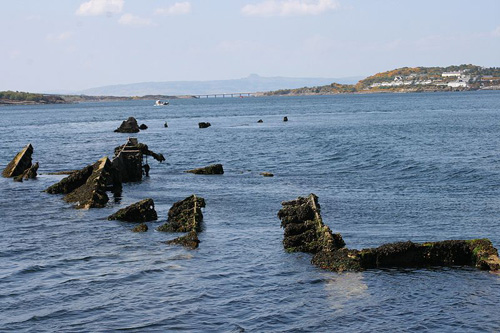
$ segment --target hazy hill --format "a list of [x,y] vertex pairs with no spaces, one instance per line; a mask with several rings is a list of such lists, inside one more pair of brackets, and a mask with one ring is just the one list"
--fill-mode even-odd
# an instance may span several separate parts
[[101,95],[112,96],[132,96],[155,95],[189,95],[246,92],[259,92],[275,90],[287,88],[296,88],[306,86],[315,86],[329,84],[334,81],[346,84],[356,83],[361,77],[339,78],[297,78],[275,77],[263,77],[253,74],[245,78],[228,80],[202,81],[182,81],[160,82],[150,82],[114,85],[99,87],[88,89],[78,92],[78,94],[92,95],[97,96]]

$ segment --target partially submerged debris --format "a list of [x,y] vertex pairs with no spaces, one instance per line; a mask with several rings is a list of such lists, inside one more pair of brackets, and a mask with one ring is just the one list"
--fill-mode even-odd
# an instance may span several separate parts
[[196,249],[199,245],[200,241],[199,241],[197,233],[195,231],[191,231],[185,235],[166,242],[167,244],[172,245],[182,245],[188,248],[192,249]]
[[[115,148],[115,156],[112,161],[113,166],[118,170],[122,182],[133,182],[142,180],[143,170],[143,155],[151,156],[160,162],[166,161],[163,154],[158,154],[149,150],[148,146],[138,142],[137,138],[129,138],[125,144]],[[144,166],[150,167],[146,163]]]
[[28,169],[32,166],[32,161],[33,147],[30,143],[21,150],[7,166],[2,172],[2,176],[8,178],[15,177],[21,175]]
[[334,271],[354,270],[358,271],[375,268],[408,267],[415,268],[437,266],[470,266],[485,270],[500,270],[500,262],[497,251],[489,239],[475,239],[473,240],[449,240],[437,242],[415,243],[410,241],[385,244],[379,247],[360,250],[349,250],[345,248],[332,253],[322,252],[316,253],[311,262],[322,268]]
[[94,165],[88,165],[82,169],[75,171],[71,173],[60,181],[58,183],[54,184],[44,191],[51,194],[67,194],[73,191],[77,188],[81,186],[85,183],[92,173],[94,169]]
[[188,234],[167,242],[169,244],[180,244],[192,249],[197,248],[200,241],[198,240],[197,233],[201,231],[201,223],[203,219],[203,215],[201,211],[201,208],[205,207],[205,201],[203,198],[193,195],[183,200],[175,203],[168,212],[168,222],[157,228],[158,231],[171,232],[188,232]]
[[168,222],[157,228],[158,231],[175,232],[185,232],[194,231],[198,232],[201,231],[201,223],[203,219],[201,208],[205,207],[205,201],[202,197],[198,197],[193,195],[173,204],[168,213]]
[[157,212],[155,211],[153,199],[149,198],[135,203],[117,211],[117,212],[109,216],[107,220],[118,220],[130,222],[146,222],[150,221],[157,220]]
[[283,119],[284,122],[287,122],[288,121],[288,117],[286,115]]
[[275,175],[269,172],[262,172],[259,174],[265,177],[272,177]]
[[142,223],[139,225],[138,225],[131,230],[134,232],[147,232],[148,230],[148,226],[146,224]]
[[409,241],[385,244],[377,248],[358,250],[347,249],[340,234],[333,235],[329,228],[322,223],[316,195],[312,194],[307,198],[300,197],[295,200],[282,203],[283,207],[277,215],[281,220],[281,226],[285,229],[283,245],[288,252],[308,252],[313,254],[312,263],[322,268],[338,272],[345,271],[359,271],[375,268],[447,266],[464,265],[476,267],[485,270],[500,270],[500,261],[497,250],[488,239],[461,240],[450,240],[438,242],[414,243]]
[[260,119],[256,122],[259,123],[263,123],[263,121],[264,120]]
[[318,201],[318,196],[311,194],[306,198],[300,197],[294,201],[282,202],[283,208],[278,212],[278,216],[281,220],[281,225],[285,230],[285,236],[283,242],[286,251],[291,252],[303,252],[316,253],[320,251],[334,251],[346,246],[340,234],[333,234],[329,227],[323,223],[320,213],[320,207]]
[[127,120],[123,121],[119,128],[118,128],[113,132],[126,133],[138,133],[140,130],[139,126],[136,119],[133,117],[129,117]]
[[121,187],[121,183],[118,178],[117,171],[112,165],[107,157],[103,157],[95,163],[86,167],[79,171],[75,172],[63,179],[58,183],[51,186],[46,190],[47,193],[56,194],[66,194],[64,200],[72,203],[76,203],[76,208],[99,208],[104,207],[109,200],[109,198],[105,191],[109,190],[118,191]]
[[212,125],[208,122],[199,122],[199,128],[207,128],[211,126]]
[[185,171],[185,172],[190,173],[197,174],[212,175],[219,174],[223,174],[224,172],[222,164],[214,164],[208,166]]
[[37,171],[39,167],[39,163],[37,161],[36,163],[31,166],[31,167],[27,169],[21,174],[13,178],[16,181],[22,182],[24,178],[25,179],[35,179],[37,176]]

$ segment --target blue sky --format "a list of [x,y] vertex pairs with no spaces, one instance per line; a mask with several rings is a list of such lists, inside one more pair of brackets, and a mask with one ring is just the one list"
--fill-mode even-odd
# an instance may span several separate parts
[[311,77],[334,77],[363,76],[403,66],[444,66],[452,64],[471,63],[484,66],[500,66],[500,0],[419,0],[133,0],[3,0],[0,7],[0,90],[46,91],[77,90],[105,85],[155,81],[228,79],[245,77],[252,73],[264,76]]

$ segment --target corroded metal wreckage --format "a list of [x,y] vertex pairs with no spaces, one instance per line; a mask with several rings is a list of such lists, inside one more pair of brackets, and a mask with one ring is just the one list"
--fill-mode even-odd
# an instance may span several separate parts
[[400,267],[413,268],[439,266],[470,266],[485,270],[500,271],[500,261],[497,250],[488,239],[458,240],[449,240],[437,242],[415,243],[409,241],[386,244],[379,247],[359,250],[345,248],[345,244],[340,234],[333,234],[328,226],[324,225],[320,213],[317,195],[311,194],[306,198],[300,197],[295,200],[282,203],[283,208],[279,211],[278,216],[284,229],[284,246],[287,252],[306,252],[314,254],[311,262],[321,268],[339,272],[344,271],[361,271],[366,269]]
[[104,207],[109,200],[106,191],[120,192],[124,182],[138,181],[142,180],[143,171],[149,172],[149,166],[143,165],[143,155],[149,155],[161,162],[165,160],[162,154],[157,154],[149,150],[147,145],[139,143],[136,138],[129,138],[126,144],[115,148],[115,156],[111,162],[106,156],[93,164],[71,173],[66,178],[44,190],[48,193],[53,194],[65,194],[64,200],[68,202],[72,202],[76,203],[76,208],[95,208]]
[[201,224],[203,220],[203,216],[201,208],[205,207],[205,201],[203,198],[193,195],[173,204],[168,213],[168,222],[157,228],[158,231],[167,232],[187,232],[188,234],[167,242],[167,244],[180,244],[192,249],[197,248],[200,241],[198,239],[197,233],[202,230]]
[[147,222],[157,220],[157,212],[155,211],[153,199],[149,198],[135,203],[117,211],[117,212],[109,216],[108,215],[108,220],[117,220],[129,222]]
[[143,165],[143,160],[144,156],[150,156],[161,163],[166,160],[163,154],[158,154],[150,150],[147,145],[138,142],[137,138],[129,138],[125,144],[115,148],[114,153],[114,157],[112,161],[113,166],[118,170],[122,182],[133,182],[142,180],[143,172],[148,176],[149,174],[149,166],[147,163]]
[[65,194],[64,199],[66,202],[75,203],[75,207],[80,209],[97,208],[101,208],[105,206],[109,200],[106,191],[111,190],[116,192],[121,190],[121,183],[119,179],[117,171],[112,165],[110,160],[105,156],[92,165],[87,166],[80,170],[74,172],[59,182],[46,189],[45,192],[52,194]]
[[21,150],[7,166],[2,172],[2,176],[8,178],[13,178],[17,181],[21,181],[24,179],[32,179],[36,178],[39,165],[36,163],[32,166],[32,156],[34,149],[32,145],[28,144]]

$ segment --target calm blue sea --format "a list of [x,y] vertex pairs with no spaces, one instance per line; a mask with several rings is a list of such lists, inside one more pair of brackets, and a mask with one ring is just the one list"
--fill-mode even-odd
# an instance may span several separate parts
[[[21,183],[0,178],[0,330],[22,332],[142,330],[147,331],[252,332],[259,331],[308,332],[413,331],[448,332],[500,331],[500,275],[468,268],[392,269],[339,274],[323,271],[310,264],[310,254],[286,254],[282,247],[283,231],[276,215],[283,201],[314,193],[319,196],[323,218],[333,231],[341,233],[349,248],[374,247],[386,242],[411,240],[415,242],[488,237],[500,248],[500,92],[467,92],[459,93],[387,94],[310,97],[172,100],[169,107],[153,107],[153,101],[0,107],[0,166],[2,170],[24,145],[31,141],[35,149],[33,159],[40,162],[39,178]],[[111,156],[115,147],[126,142],[128,135],[112,132],[130,115],[150,127],[136,136],[152,150],[166,155],[166,163],[149,160],[151,177],[140,183],[124,184],[123,195],[102,209],[76,210],[59,197],[41,191],[63,178],[47,172],[79,169],[106,155]],[[165,222],[170,205],[194,193],[205,198],[204,227],[197,251],[163,243],[179,235],[155,232],[154,228]],[[153,197],[159,217],[147,233],[131,233],[133,224],[106,220],[108,214],[146,197]],[[182,172],[213,163],[223,163],[226,174],[219,176],[199,176]],[[197,122],[209,121],[213,127],[199,130]],[[263,170],[276,174],[272,179],[258,175]]]

